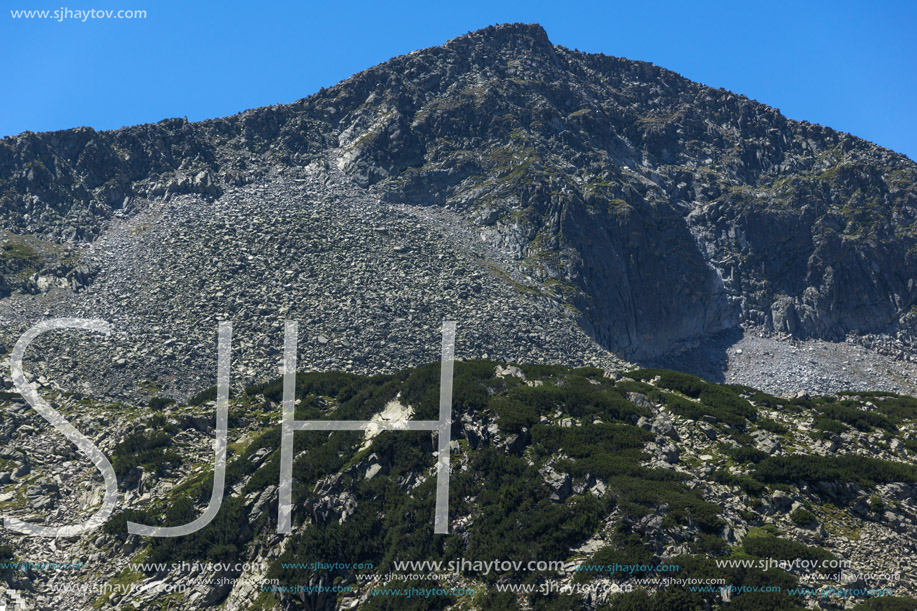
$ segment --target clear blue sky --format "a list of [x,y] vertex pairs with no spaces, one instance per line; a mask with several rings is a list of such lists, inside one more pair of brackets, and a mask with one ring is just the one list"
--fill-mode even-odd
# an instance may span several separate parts
[[[495,23],[520,21],[542,23],[554,44],[656,63],[704,84],[730,89],[780,109],[788,117],[820,123],[867,139],[917,159],[917,1],[684,2],[537,2],[346,2],[342,1],[208,2],[160,0],[62,0],[57,4],[33,0],[4,0],[0,24],[0,136],[84,125],[105,129],[183,116],[193,120],[222,116],[263,105],[292,102],[395,55],[438,44],[463,33]],[[144,9],[148,16],[141,20],[13,20],[9,10],[63,8],[72,9]]]

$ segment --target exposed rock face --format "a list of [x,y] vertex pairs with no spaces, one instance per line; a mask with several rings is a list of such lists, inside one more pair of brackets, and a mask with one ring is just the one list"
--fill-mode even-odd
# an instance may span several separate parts
[[[840,339],[849,334],[884,333],[911,343],[917,332],[917,166],[906,157],[821,126],[788,120],[775,110],[739,95],[697,84],[651,64],[577,52],[551,44],[540,26],[516,24],[492,27],[381,64],[301,101],[193,124],[179,119],[103,133],[86,128],[43,134],[27,133],[0,141],[0,223],[17,234],[36,233],[56,242],[84,242],[110,231],[112,217],[133,218],[179,196],[197,207],[259,195],[245,186],[263,185],[305,209],[324,198],[333,206],[355,188],[368,201],[413,206],[425,219],[491,248],[484,258],[554,307],[571,311],[576,323],[602,347],[631,359],[654,358],[741,324],[804,338]],[[188,250],[209,250],[203,230],[187,227]],[[289,179],[309,181],[309,200],[297,200]],[[397,252],[409,267],[425,249]],[[169,306],[178,314],[194,305],[181,300]],[[271,218],[271,202],[261,201],[261,214]],[[127,254],[144,240],[123,241]],[[217,302],[211,312],[233,312]],[[0,295],[12,290],[0,278]],[[165,287],[185,276],[161,280]]]

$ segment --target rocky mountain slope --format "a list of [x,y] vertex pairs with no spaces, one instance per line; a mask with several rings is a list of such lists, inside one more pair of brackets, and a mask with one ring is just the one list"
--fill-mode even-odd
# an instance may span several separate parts
[[[0,302],[6,345],[31,322],[48,315],[92,315],[119,322],[123,344],[100,353],[88,339],[77,358],[80,379],[112,393],[134,393],[140,379],[179,397],[204,384],[213,359],[205,354],[216,320],[227,316],[247,325],[246,364],[237,373],[249,382],[274,372],[279,317],[294,315],[313,329],[310,364],[369,373],[432,360],[425,331],[450,315],[474,337],[463,356],[611,366],[615,357],[654,363],[707,340],[740,332],[805,340],[866,339],[904,367],[876,385],[906,391],[917,320],[917,166],[906,157],[825,127],[786,119],[776,110],[728,91],[712,89],[647,63],[573,51],[553,44],[538,25],[493,26],[383,63],[300,101],[198,123],[175,119],[103,133],[84,128],[0,140],[0,222],[5,230],[0,261]],[[76,370],[48,363],[37,370],[56,380]],[[720,349],[703,367],[728,356]],[[831,390],[856,383],[843,378]]]
[[[0,530],[3,577],[34,608],[111,609],[388,609],[625,609],[679,611],[686,609],[917,609],[917,573],[912,563],[917,537],[917,399],[867,392],[782,399],[746,387],[719,385],[667,370],[637,370],[622,376],[599,369],[468,361],[455,364],[448,535],[433,535],[436,445],[430,432],[296,432],[292,536],[276,534],[281,380],[255,385],[231,396],[227,492],[216,520],[199,532],[180,538],[144,538],[126,533],[125,521],[172,525],[187,523],[203,511],[212,487],[214,403],[204,394],[187,405],[158,400],[148,406],[105,402],[52,393],[47,398],[108,455],[120,480],[119,510],[100,530],[78,537],[39,540]],[[80,520],[98,503],[100,487],[94,468],[19,400],[2,397],[0,508],[6,516],[58,524]],[[296,419],[366,420],[384,410],[394,421],[437,418],[439,364],[366,378],[343,372],[298,374]],[[442,562],[442,566],[398,566],[404,561]],[[408,597],[399,589],[441,590]],[[41,563],[69,564],[64,568],[42,568]]]
[[[26,355],[26,375],[46,398],[109,457],[119,481],[119,507],[100,530],[45,541],[0,529],[0,579],[33,609],[483,609],[680,611],[684,609],[915,609],[917,518],[917,166],[909,159],[844,133],[794,120],[743,96],[697,84],[649,64],[553,46],[538,25],[493,26],[380,64],[300,101],[197,123],[177,119],[102,133],[86,128],[0,139],[0,385],[0,513],[32,522],[76,523],[98,508],[103,487],[94,466],[11,391],[9,351],[21,333],[39,320],[55,317],[100,318],[113,324],[110,336],[58,331],[37,338]],[[296,418],[325,420],[434,419],[438,413],[439,331],[443,319],[457,321],[448,535],[433,535],[436,445],[431,432],[296,432],[292,535],[277,534],[281,383],[277,376],[285,319],[300,322]],[[212,487],[217,323],[233,321],[227,489],[215,521],[184,538],[146,538],[127,534],[126,522],[177,526],[202,514]]]

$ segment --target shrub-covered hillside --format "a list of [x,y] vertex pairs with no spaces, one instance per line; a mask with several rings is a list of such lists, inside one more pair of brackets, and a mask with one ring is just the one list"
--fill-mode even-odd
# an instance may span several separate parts
[[[295,432],[292,535],[277,535],[281,380],[249,387],[231,397],[226,495],[214,522],[192,535],[174,538],[143,538],[127,534],[126,521],[175,526],[201,515],[213,488],[214,390],[205,390],[184,406],[154,396],[147,407],[97,403],[85,398],[58,396],[55,403],[78,428],[94,437],[113,463],[124,496],[120,508],[100,531],[61,544],[73,558],[85,558],[83,569],[66,574],[6,572],[7,583],[46,603],[61,599],[54,582],[128,584],[143,592],[81,592],[80,604],[102,608],[350,609],[802,609],[816,604],[841,609],[851,599],[862,609],[917,609],[917,575],[909,564],[917,539],[916,399],[881,393],[850,393],[838,396],[779,398],[744,387],[719,385],[666,370],[639,370],[621,376],[596,369],[470,361],[455,363],[448,535],[434,535],[436,436],[430,432]],[[2,455],[11,472],[1,498],[5,513],[36,521],[50,515],[58,522],[74,521],[89,503],[64,488],[84,474],[84,489],[98,488],[86,463],[65,446],[50,446],[35,413],[6,395]],[[439,408],[439,364],[366,378],[346,373],[302,373],[297,376],[296,419],[369,420],[374,418],[436,420]],[[5,531],[2,538],[18,560],[35,561],[48,548]],[[70,457],[64,462],[34,458],[42,450]],[[195,571],[173,567],[210,562]],[[62,479],[61,464],[74,471]]]

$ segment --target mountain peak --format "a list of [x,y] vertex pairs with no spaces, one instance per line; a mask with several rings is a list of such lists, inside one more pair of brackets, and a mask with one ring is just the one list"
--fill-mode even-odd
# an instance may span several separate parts
[[496,24],[473,31],[457,37],[452,40],[458,40],[464,38],[472,38],[498,40],[505,40],[511,38],[527,38],[533,40],[537,40],[548,42],[548,38],[547,33],[541,25],[536,23],[518,23],[512,23]]
[[[826,339],[881,333],[911,341],[917,336],[917,240],[917,166],[899,155],[822,127],[790,121],[774,109],[726,91],[712,89],[650,64],[554,47],[540,25],[515,23],[491,26],[382,63],[295,104],[250,110],[236,116],[191,124],[180,120],[99,133],[36,134],[0,140],[0,226],[19,235],[39,235],[60,242],[93,241],[114,217],[133,217],[159,202],[182,196],[225,201],[249,197],[243,187],[283,174],[317,182],[315,197],[331,200],[362,196],[400,205],[449,209],[532,291],[565,305],[600,346],[632,359],[650,359],[743,324],[765,331]],[[0,291],[38,292],[36,264],[28,257],[0,268]]]
[[548,52],[553,54],[553,47],[544,28],[540,24],[509,23],[489,26],[463,35],[449,41],[443,47],[461,52],[469,47],[500,49],[526,50],[538,53]]

